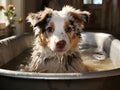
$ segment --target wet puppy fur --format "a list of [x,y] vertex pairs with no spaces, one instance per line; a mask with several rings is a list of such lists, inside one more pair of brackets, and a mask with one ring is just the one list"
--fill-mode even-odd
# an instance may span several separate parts
[[49,73],[64,73],[83,72],[88,72],[89,70],[83,63],[81,58],[78,43],[80,42],[81,36],[81,32],[84,27],[84,24],[88,21],[90,13],[86,11],[82,11],[78,9],[77,10],[74,8],[70,6],[64,6],[61,11],[54,10],[50,8],[45,8],[45,10],[35,13],[30,13],[27,17],[28,22],[30,22],[32,26],[34,31],[35,37],[33,48],[32,59],[26,69],[26,71],[34,72]]

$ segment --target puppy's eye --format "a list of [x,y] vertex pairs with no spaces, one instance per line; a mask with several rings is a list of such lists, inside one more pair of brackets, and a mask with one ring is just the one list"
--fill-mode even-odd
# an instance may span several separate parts
[[64,30],[67,32],[71,32],[72,30],[72,28],[70,27],[68,27]]
[[50,27],[48,27],[47,30],[47,32],[52,33],[54,30],[54,28]]

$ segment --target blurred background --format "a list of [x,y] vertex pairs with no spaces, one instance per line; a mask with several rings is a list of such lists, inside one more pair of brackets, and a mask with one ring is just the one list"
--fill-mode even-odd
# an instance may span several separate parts
[[95,32],[100,32],[109,33],[115,36],[115,37],[120,39],[120,0],[0,0],[0,5],[4,5],[5,9],[10,4],[14,5],[15,9],[15,15],[16,13],[15,19],[16,21],[16,19],[20,22],[18,23],[15,21],[15,29],[11,32],[7,30],[10,30],[5,28],[9,25],[9,23],[7,19],[3,13],[3,9],[1,12],[0,10],[0,37],[2,38],[7,36],[14,35],[12,34],[8,34],[10,33],[14,33],[15,36],[16,35],[22,35],[24,33],[31,33],[33,32],[32,28],[31,28],[29,23],[26,22],[26,16],[31,12],[37,12],[44,9],[46,7],[48,7],[59,10],[65,5],[70,5],[78,9],[85,10],[89,11],[91,14],[89,22],[86,26],[84,30],[84,31]]

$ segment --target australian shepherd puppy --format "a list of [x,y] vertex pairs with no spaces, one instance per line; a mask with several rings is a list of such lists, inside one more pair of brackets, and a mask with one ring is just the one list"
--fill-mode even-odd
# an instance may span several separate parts
[[27,18],[28,22],[30,22],[33,27],[35,34],[35,39],[32,56],[32,59],[28,66],[28,71],[36,72],[40,72],[45,73],[43,72],[50,73],[55,73],[80,72],[84,72],[88,71],[88,69],[83,63],[81,58],[79,49],[78,44],[80,41],[80,37],[81,37],[80,33],[84,27],[84,23],[88,21],[89,15],[90,15],[89,12],[85,11],[76,10],[76,9],[70,6],[64,6],[61,11],[54,10],[49,8],[45,8],[45,10],[37,13],[30,13]]

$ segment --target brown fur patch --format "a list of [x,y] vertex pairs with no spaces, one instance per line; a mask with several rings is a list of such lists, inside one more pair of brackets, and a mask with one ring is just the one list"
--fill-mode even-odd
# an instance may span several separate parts
[[[49,33],[46,32],[45,33],[42,33],[39,35],[40,43],[42,46],[49,46]],[[49,23],[49,27],[51,27],[54,28],[55,26],[54,26],[54,22],[51,22]],[[46,29],[45,31],[47,31]],[[47,33],[47,34],[46,33]]]
[[52,28],[55,28],[54,22],[52,21],[51,20],[50,25]]
[[[73,39],[73,35],[76,33],[74,32],[76,31],[72,30],[66,34],[68,35],[70,42],[70,49],[76,47],[77,46],[80,39],[80,38],[77,34]],[[64,28],[65,29],[70,26],[70,22],[68,20],[66,23],[65,21]]]
[[40,46],[41,45],[45,47],[47,44],[47,39],[44,34],[45,33],[39,35]]
[[73,39],[74,38],[70,39],[70,40],[71,46],[70,44],[71,48],[73,48],[77,47],[77,46],[80,39],[79,36],[75,36],[77,37]]

